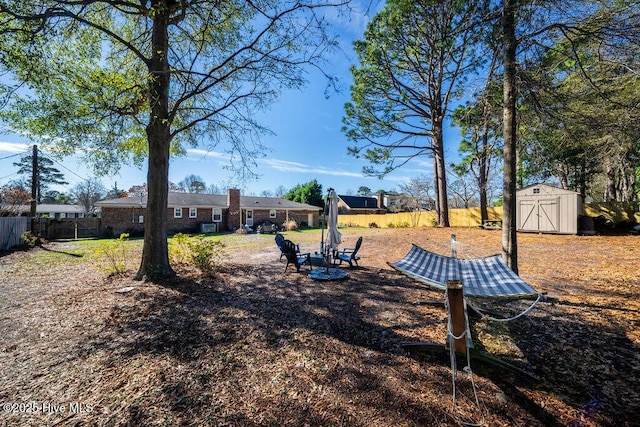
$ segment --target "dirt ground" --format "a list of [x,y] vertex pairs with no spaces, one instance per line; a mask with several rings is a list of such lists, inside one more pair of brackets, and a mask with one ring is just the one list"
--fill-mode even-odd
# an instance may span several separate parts
[[[419,229],[342,229],[345,247],[363,235],[360,267],[347,270],[348,280],[324,283],[310,279],[305,268],[285,273],[272,235],[252,235],[223,237],[228,257],[219,271],[210,277],[194,271],[179,271],[179,279],[163,284],[133,282],[130,275],[110,278],[83,246],[73,242],[50,243],[28,252],[16,252],[0,257],[0,426],[449,426],[483,422],[487,426],[637,426],[640,412],[640,310],[639,291],[640,236],[565,236],[518,234],[519,272],[523,279],[548,297],[526,315],[505,324],[473,316],[471,320],[475,348],[518,367],[520,372],[473,359],[469,370],[464,359],[458,358],[454,405],[452,373],[448,352],[407,352],[402,343],[421,341],[445,342],[447,313],[441,304],[422,304],[423,300],[443,301],[444,294],[399,274],[386,264],[401,259],[414,243],[439,254],[450,254],[450,235],[455,232],[459,258],[473,258],[500,252],[501,232],[468,228],[451,229],[427,228]],[[285,233],[304,250],[318,250],[321,231],[317,233]],[[529,306],[529,301],[494,304],[475,301],[487,309],[514,314]],[[130,273],[138,263],[140,242],[131,242]],[[479,408],[475,404],[473,385],[477,390]],[[116,292],[131,286],[130,292]]]

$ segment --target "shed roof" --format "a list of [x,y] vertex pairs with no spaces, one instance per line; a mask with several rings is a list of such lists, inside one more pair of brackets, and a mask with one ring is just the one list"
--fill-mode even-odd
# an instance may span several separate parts
[[571,190],[565,189],[551,185],[542,183],[538,183],[529,185],[517,190],[516,193],[528,194],[531,193],[534,188],[538,188],[541,190],[541,194],[575,194],[580,195],[581,193]]

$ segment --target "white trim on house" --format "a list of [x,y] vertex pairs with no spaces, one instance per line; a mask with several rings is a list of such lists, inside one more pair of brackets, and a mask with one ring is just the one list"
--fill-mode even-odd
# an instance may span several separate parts
[[213,208],[212,211],[212,222],[222,222],[222,208]]

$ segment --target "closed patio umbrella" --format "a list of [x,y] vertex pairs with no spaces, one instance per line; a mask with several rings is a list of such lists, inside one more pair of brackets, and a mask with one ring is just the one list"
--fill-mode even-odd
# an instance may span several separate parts
[[328,257],[332,250],[337,250],[340,243],[342,243],[341,234],[338,230],[337,223],[338,225],[338,197],[333,189],[329,189],[327,200],[328,207],[327,228],[327,238],[325,242],[326,257]]
[[338,245],[342,243],[341,234],[338,230],[338,197],[333,189],[329,189],[327,197],[326,207],[328,208],[328,213],[326,219],[327,232],[326,241],[324,237],[324,226],[323,229],[323,234],[321,242],[321,248],[325,261],[325,268],[315,269],[310,272],[309,276],[314,279],[319,280],[338,280],[347,278],[347,273],[339,268],[330,268],[331,262],[331,258],[333,251],[338,249]]

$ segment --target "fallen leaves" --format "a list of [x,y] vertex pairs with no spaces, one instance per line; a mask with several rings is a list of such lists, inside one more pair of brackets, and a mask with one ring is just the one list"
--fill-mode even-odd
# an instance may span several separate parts
[[[0,415],[8,425],[39,425],[60,422],[71,425],[325,425],[381,426],[396,425],[456,425],[458,419],[478,419],[471,404],[454,414],[451,407],[451,373],[447,354],[406,354],[399,343],[406,341],[444,342],[446,314],[442,307],[415,302],[444,299],[442,294],[397,274],[386,263],[402,258],[413,243],[445,255],[450,253],[450,233],[456,232],[459,257],[468,258],[499,253],[500,233],[482,229],[342,229],[345,245],[363,235],[361,268],[348,269],[349,280],[338,282],[315,282],[302,273],[285,273],[271,237],[252,235],[246,248],[237,237],[225,243],[233,257],[214,277],[181,270],[179,279],[164,285],[136,283],[133,291],[115,293],[133,284],[127,277],[108,277],[96,270],[90,259],[64,256],[63,251],[78,253],[73,244],[52,244],[61,253],[45,252],[14,253],[0,258],[0,329],[0,363],[4,368],[0,391],[0,402],[17,402],[32,399],[56,403],[81,402],[93,404],[94,412],[62,417],[49,413]],[[503,325],[476,318],[473,322],[475,346],[540,377],[538,384],[478,362],[473,367],[487,425],[633,425],[632,415],[640,412],[640,390],[639,323],[637,236],[556,236],[519,234],[520,275],[549,298],[526,316]],[[318,246],[318,237],[299,232],[291,236],[306,251]],[[493,307],[516,313],[522,306],[518,302]]]

